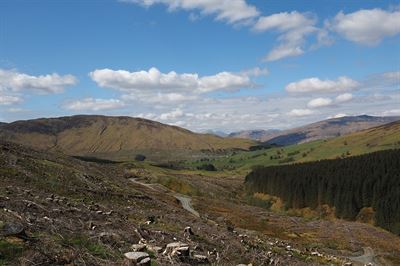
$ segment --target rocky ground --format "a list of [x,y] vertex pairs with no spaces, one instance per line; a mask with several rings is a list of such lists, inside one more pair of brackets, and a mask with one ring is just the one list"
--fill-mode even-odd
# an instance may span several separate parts
[[[241,199],[241,180],[236,178],[214,179],[204,176],[184,174],[176,176],[201,191],[191,196],[193,206],[189,205],[184,209],[176,191],[159,184],[153,185],[145,184],[163,177],[164,172],[160,171],[157,176],[135,164],[90,163],[55,153],[45,153],[2,141],[0,147],[0,265],[215,265],[342,265],[351,261],[341,252],[332,252],[333,248],[326,249],[327,244],[313,246],[303,239],[315,227],[314,241],[322,239],[324,228],[331,226],[328,221],[315,222],[271,213],[262,208],[247,205]],[[398,238],[382,230],[367,225],[371,239],[380,239],[377,245],[379,253],[390,242],[393,248],[386,248],[386,257],[394,261],[400,257]],[[336,222],[339,236],[348,230],[357,233],[368,231],[358,231],[346,223]],[[349,249],[348,257],[363,255],[354,253],[358,247],[370,242],[359,236],[353,250]],[[195,209],[199,217],[188,211],[188,207]],[[289,233],[297,236],[291,238]],[[189,203],[183,201],[184,206]]]

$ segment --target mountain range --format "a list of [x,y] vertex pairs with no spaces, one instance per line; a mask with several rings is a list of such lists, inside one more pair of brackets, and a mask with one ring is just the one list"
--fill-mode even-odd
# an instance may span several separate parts
[[348,116],[337,118],[328,119],[293,129],[279,131],[277,130],[250,130],[231,133],[229,136],[241,138],[251,139],[264,142],[267,144],[275,144],[284,146],[288,145],[308,142],[316,140],[325,139],[336,137],[374,127],[400,120],[400,116],[384,117],[379,117],[364,115],[359,116]]

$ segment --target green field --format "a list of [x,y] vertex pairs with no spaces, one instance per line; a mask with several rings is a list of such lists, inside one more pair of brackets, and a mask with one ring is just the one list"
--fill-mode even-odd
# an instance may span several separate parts
[[192,160],[185,163],[186,167],[194,168],[206,164],[212,164],[219,170],[233,171],[242,173],[247,172],[257,166],[265,166],[289,164],[293,163],[315,161],[326,159],[344,158],[346,157],[368,153],[381,150],[396,149],[400,149],[400,122],[390,124],[327,140],[320,140],[312,142],[282,147],[277,147],[255,151],[250,151],[232,152],[231,154],[214,158],[205,158],[196,160]]

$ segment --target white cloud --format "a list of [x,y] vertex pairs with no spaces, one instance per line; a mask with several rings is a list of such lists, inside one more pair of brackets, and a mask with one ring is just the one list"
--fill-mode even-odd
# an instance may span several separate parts
[[115,99],[103,99],[85,98],[85,99],[74,101],[68,102],[63,105],[64,108],[69,110],[78,111],[97,111],[108,110],[119,109],[125,106],[125,105],[121,100]]
[[319,29],[315,27],[317,21],[315,17],[309,14],[294,11],[290,12],[285,12],[274,14],[273,15],[260,17],[253,27],[254,31],[267,31],[272,30],[277,31],[280,35],[278,38],[281,44],[272,49],[265,58],[266,61],[273,61],[288,57],[300,55],[304,53],[303,47],[305,42],[306,36],[315,33],[319,32]]
[[285,88],[287,92],[292,93],[300,93],[323,92],[327,93],[336,92],[341,92],[355,90],[361,85],[356,81],[344,76],[342,76],[336,80],[321,80],[315,77],[311,78],[304,79],[299,81],[288,84]]
[[266,68],[262,68],[256,67],[254,68],[242,71],[239,73],[245,76],[253,77],[266,76],[269,74],[269,70]]
[[177,0],[122,0],[122,2],[127,2],[139,4],[144,6],[149,7],[156,4],[163,4],[167,6],[170,11],[181,9],[188,11],[192,11],[197,10],[202,14],[207,15],[215,15],[217,20],[227,21],[229,23],[235,23],[242,22],[256,17],[260,14],[255,7],[251,5],[247,4],[245,0]]
[[129,94],[125,94],[121,96],[121,99],[125,101],[138,101],[144,103],[153,103],[161,104],[186,102],[192,101],[198,99],[198,95],[193,95],[178,93],[161,93],[145,92],[141,91],[143,92],[136,92]]
[[400,116],[400,109],[393,109],[391,110],[385,111],[381,113],[381,115],[386,116]]
[[330,118],[338,118],[345,117],[348,115],[344,113],[340,113],[338,114],[337,114],[331,117],[327,117]]
[[347,14],[340,12],[336,15],[331,24],[332,29],[347,39],[354,42],[367,45],[377,45],[386,37],[394,36],[400,33],[400,11],[387,11],[377,8],[373,9],[365,9]]
[[8,70],[0,69],[0,89],[4,89],[9,90],[16,92],[24,90],[32,90],[39,93],[58,93],[63,92],[65,87],[74,85],[77,83],[77,79],[71,75],[67,75],[61,76],[56,73],[44,75],[34,76],[18,72],[14,70]]
[[307,107],[311,108],[315,108],[326,107],[332,105],[333,101],[329,98],[317,98],[308,102]]
[[309,109],[292,109],[288,114],[289,116],[293,116],[297,117],[306,116],[313,114],[314,114],[314,111]]
[[0,105],[10,105],[17,104],[22,102],[22,98],[18,96],[6,95],[0,95]]
[[159,116],[160,119],[163,120],[173,120],[177,118],[180,118],[184,116],[184,112],[179,108],[175,109],[170,112],[164,113]]
[[400,83],[400,71],[395,71],[391,72],[386,72],[382,74],[382,77],[386,79],[386,81],[390,81],[394,83],[395,84],[399,85]]
[[158,69],[153,67],[146,71],[128,72],[130,71],[122,70],[100,69],[90,72],[89,76],[100,86],[124,91],[141,90],[149,90],[167,92],[172,92],[176,93],[177,91],[203,93],[220,90],[223,91],[234,91],[243,88],[253,87],[254,85],[249,76],[241,73],[237,74],[229,72],[221,72],[211,76],[198,77],[200,76],[195,73],[187,73],[179,74],[173,71],[166,73],[161,73]]
[[340,103],[348,102],[352,100],[353,99],[353,95],[350,93],[339,94],[335,99],[335,102]]

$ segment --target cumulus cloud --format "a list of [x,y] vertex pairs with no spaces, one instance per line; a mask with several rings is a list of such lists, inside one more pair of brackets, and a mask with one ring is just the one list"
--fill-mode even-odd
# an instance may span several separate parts
[[314,114],[314,111],[309,109],[293,109],[287,114],[290,116],[298,117],[311,115]]
[[253,87],[254,83],[251,81],[250,76],[242,73],[237,74],[229,72],[221,72],[214,75],[201,77],[195,73],[187,73],[179,74],[173,71],[166,73],[161,73],[158,69],[153,67],[146,71],[128,72],[130,71],[122,70],[100,69],[90,72],[89,76],[101,87],[111,88],[126,92],[134,90],[149,90],[167,92],[178,92],[176,91],[203,93],[214,91],[234,91],[243,88]]
[[18,96],[8,95],[0,95],[0,105],[10,105],[17,104],[22,102],[22,98]]
[[163,4],[167,6],[170,11],[178,10],[180,9],[188,11],[200,11],[201,14],[206,15],[215,15],[217,20],[225,21],[229,23],[236,23],[245,21],[253,18],[258,16],[259,14],[258,10],[254,6],[247,4],[245,0],[222,0],[224,1],[218,0],[120,0],[123,2],[134,3],[139,4],[143,6],[148,7],[158,4]]
[[308,102],[307,107],[311,108],[315,108],[326,107],[332,105],[333,101],[329,98],[317,98]]
[[348,102],[352,100],[353,99],[353,95],[350,93],[339,94],[335,99],[335,102],[340,103]]
[[400,109],[390,109],[392,110],[385,111],[381,113],[381,115],[386,116],[400,116]]
[[20,73],[15,70],[8,70],[0,69],[0,89],[4,89],[16,92],[24,90],[33,90],[34,92],[47,94],[50,93],[58,93],[63,92],[65,87],[74,85],[77,83],[77,79],[71,75],[66,75],[62,76],[56,73],[44,75],[34,76],[23,73]]
[[145,103],[155,103],[160,104],[165,103],[169,103],[174,104],[172,103],[187,102],[192,101],[198,99],[198,95],[192,95],[180,93],[163,93],[157,92],[159,93],[145,92],[136,92],[129,94],[125,94],[121,96],[122,100],[127,101],[139,101]]
[[388,11],[377,8],[373,9],[364,9],[352,13],[346,14],[339,12],[331,22],[331,28],[348,40],[358,43],[368,45],[377,45],[386,37],[394,36],[400,33],[400,11]]
[[287,92],[292,93],[307,93],[318,92],[323,93],[342,92],[354,90],[360,86],[359,82],[345,76],[341,76],[336,80],[321,80],[315,77],[311,78],[304,79],[296,82],[289,83],[285,88]]
[[85,98],[85,99],[73,101],[68,102],[63,105],[63,108],[70,110],[77,111],[97,111],[108,110],[119,109],[125,106],[125,105],[121,100],[115,99],[101,99],[89,98]]
[[340,118],[345,117],[348,115],[344,113],[340,113],[338,114],[337,114],[333,116],[328,117],[328,119],[333,118]]
[[171,112],[163,113],[158,117],[162,120],[171,120],[182,117],[184,116],[184,112],[179,108],[176,109],[171,111]]
[[275,14],[268,16],[264,16],[260,17],[253,27],[254,30],[260,32],[273,30],[280,34],[278,39],[281,43],[270,51],[265,58],[266,61],[273,61],[288,57],[300,55],[304,53],[303,47],[307,36],[313,33],[317,33],[319,31],[315,26],[317,21],[315,17],[307,13],[300,13],[296,11],[284,12]]

